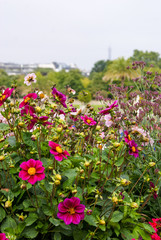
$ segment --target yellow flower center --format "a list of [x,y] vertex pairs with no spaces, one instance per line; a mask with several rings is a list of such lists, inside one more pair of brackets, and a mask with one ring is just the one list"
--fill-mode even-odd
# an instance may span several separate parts
[[91,120],[89,119],[87,119],[87,123],[91,123]]
[[27,96],[24,101],[26,103],[30,100],[29,96],[28,98]]
[[132,152],[136,152],[136,149],[133,145],[132,148]]
[[31,175],[35,175],[36,171],[37,170],[33,167],[30,167],[28,170],[28,174]]
[[33,77],[29,77],[27,81],[30,82],[34,81]]
[[39,96],[42,100],[45,96],[44,93],[40,93]]
[[63,151],[59,145],[58,147],[57,145],[56,150],[58,153],[62,153]]
[[69,208],[68,212],[72,215],[72,214],[76,213],[75,212],[74,208]]
[[2,97],[0,97],[0,101],[4,100],[6,96],[7,95],[2,95]]
[[131,141],[131,138],[129,134],[128,136],[128,140]]

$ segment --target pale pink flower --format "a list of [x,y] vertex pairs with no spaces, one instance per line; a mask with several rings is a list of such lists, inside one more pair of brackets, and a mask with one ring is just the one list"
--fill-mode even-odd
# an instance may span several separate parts
[[26,75],[24,79],[25,80],[24,83],[25,84],[28,86],[30,86],[33,82],[36,83],[36,77],[35,73],[31,73],[27,75]]

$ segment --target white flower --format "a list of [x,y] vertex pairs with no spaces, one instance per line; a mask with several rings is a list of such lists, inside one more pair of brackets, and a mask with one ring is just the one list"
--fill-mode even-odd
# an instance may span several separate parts
[[42,102],[43,102],[48,99],[48,96],[41,91],[37,93]]
[[28,86],[30,86],[33,82],[36,83],[36,77],[35,73],[31,73],[31,74],[26,75],[24,79],[25,80],[24,83],[25,84]]
[[111,115],[109,114],[104,116],[105,124],[108,128],[109,127],[113,124],[113,121],[111,119]]

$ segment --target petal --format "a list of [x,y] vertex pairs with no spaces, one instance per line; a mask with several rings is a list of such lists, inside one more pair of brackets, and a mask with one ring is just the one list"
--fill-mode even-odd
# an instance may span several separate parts
[[79,224],[81,219],[80,218],[79,214],[73,214],[72,216],[73,218],[72,223],[75,224]]
[[20,164],[20,166],[22,169],[27,171],[29,167],[28,168],[27,162],[24,162]]
[[63,219],[66,225],[67,225],[71,224],[73,220],[73,216],[68,213],[64,214],[64,219]]
[[54,156],[57,161],[62,161],[63,159],[63,155],[61,154],[57,155]]
[[37,175],[36,173],[37,181],[40,181],[44,179],[45,177],[45,173],[38,173]]
[[54,155],[57,155],[60,154],[52,149],[50,149],[50,153]]
[[32,185],[36,183],[37,181],[37,176],[35,175],[31,176],[30,175],[30,179],[29,177],[28,182],[32,184]]
[[36,173],[43,173],[45,169],[44,167],[39,167],[41,168],[36,168]]
[[63,203],[64,202],[62,202],[58,204],[58,208],[59,212],[61,212],[66,213],[68,210],[69,209],[65,207]]
[[85,205],[81,204],[79,204],[79,205],[75,207],[75,212],[80,213],[84,212],[85,208]]
[[70,155],[66,150],[62,153],[65,155],[70,156]]
[[65,214],[58,212],[57,215],[58,218],[64,220],[64,216]]
[[80,218],[82,221],[85,217],[85,214],[83,213],[79,213]]
[[30,176],[27,171],[21,170],[19,173],[19,177],[23,180],[27,180],[31,177]]
[[72,207],[74,207],[74,208],[79,205],[80,205],[80,199],[76,197],[72,197],[70,200],[72,203]]
[[27,163],[28,167],[30,168],[31,167],[35,167],[36,165],[36,161],[33,159],[29,159]]
[[71,199],[67,198],[66,198],[63,203],[65,204],[63,205],[67,208],[72,208],[73,206],[73,201]]
[[36,160],[36,164],[35,167],[36,169],[41,168],[43,163],[39,160]]
[[49,147],[50,147],[54,149],[58,146],[59,146],[59,145],[52,141],[49,141],[49,145],[48,143]]

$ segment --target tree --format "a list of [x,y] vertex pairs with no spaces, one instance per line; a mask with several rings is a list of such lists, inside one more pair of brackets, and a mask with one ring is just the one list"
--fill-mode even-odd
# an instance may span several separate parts
[[129,79],[136,78],[137,76],[137,72],[132,69],[127,69],[127,68],[130,64],[130,60],[126,60],[122,57],[115,60],[109,65],[108,69],[103,78],[103,81],[108,82],[106,81],[112,80],[110,81],[117,80],[124,81],[125,79]]
[[157,66],[161,67],[161,58],[159,57],[159,53],[151,51],[152,52],[145,51],[145,52],[137,50],[134,50],[133,56],[129,59],[132,61],[144,61],[148,67],[149,66],[152,64],[156,66]]

